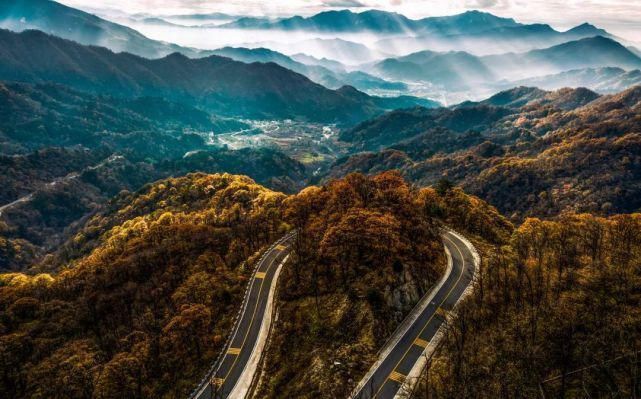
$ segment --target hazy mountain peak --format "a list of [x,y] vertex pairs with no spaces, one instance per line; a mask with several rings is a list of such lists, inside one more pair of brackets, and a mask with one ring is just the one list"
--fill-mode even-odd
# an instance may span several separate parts
[[603,36],[609,36],[608,32],[593,25],[586,22],[567,31],[567,33],[581,34],[584,35],[591,34]]
[[[619,55],[623,55],[628,58],[637,61],[641,63],[641,59],[627,48],[617,41],[609,37],[601,35],[594,35],[596,36],[582,38],[575,41],[567,42],[551,48],[553,49],[576,48],[574,49],[589,48],[595,51],[606,51],[615,52]],[[580,57],[580,54],[576,55]]]

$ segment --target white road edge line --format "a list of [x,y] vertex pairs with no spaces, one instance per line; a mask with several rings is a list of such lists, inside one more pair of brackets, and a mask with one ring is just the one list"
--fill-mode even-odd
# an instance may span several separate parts
[[286,241],[286,240],[295,233],[290,232],[273,243],[265,250],[254,267],[252,273],[251,282],[247,285],[241,305],[240,309],[234,320],[231,331],[224,346],[219,355],[206,375],[189,397],[190,399],[199,398],[209,385],[209,379],[214,375],[215,375],[222,363],[227,351],[236,335],[240,319],[245,312],[248,305],[248,299],[250,291],[256,281],[255,276],[257,271],[262,263],[269,253],[278,245]]
[[[441,325],[432,339],[424,350],[419,359],[415,364],[396,394],[394,399],[407,399],[413,390],[421,375],[421,374],[427,363],[428,358],[432,356],[438,344],[445,334],[446,322]],[[455,307],[473,292],[475,281],[480,271],[480,257],[474,246],[463,236],[454,231],[448,229],[447,232],[451,234],[461,241],[467,248],[473,256],[474,268],[474,272],[472,280],[454,306],[454,310],[450,313],[451,317],[455,317]],[[451,254],[446,246],[446,252],[448,259],[448,264],[452,262]]]
[[419,317],[442,287],[451,273],[453,268],[453,262],[448,249],[444,245],[447,257],[447,264],[446,271],[441,278],[438,283],[431,291],[429,295],[425,295],[418,303],[410,313],[401,323],[397,329],[396,333],[392,336],[384,346],[377,359],[368,372],[354,389],[349,398],[356,398],[361,389],[366,386],[370,379],[400,340]]
[[249,391],[267,340],[272,319],[274,295],[276,289],[278,278],[283,266],[289,258],[289,253],[281,262],[278,266],[276,271],[273,277],[263,318],[260,330],[250,356],[244,368],[235,385],[232,389],[229,395],[230,398],[245,398]]

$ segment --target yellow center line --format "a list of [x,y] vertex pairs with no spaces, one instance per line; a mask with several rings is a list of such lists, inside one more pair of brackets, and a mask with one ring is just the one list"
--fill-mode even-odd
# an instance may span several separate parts
[[[456,244],[450,239],[445,236],[443,238],[451,243],[456,249],[461,257],[462,265],[460,274],[455,284],[451,288],[446,295],[442,302],[437,306],[437,310],[445,303],[453,291],[457,286],[461,279],[464,274],[464,269],[465,261],[464,257],[462,253]],[[388,380],[391,379],[398,382],[398,381],[391,377],[396,376],[394,373],[399,373],[395,371],[400,364],[406,357],[412,347],[411,344],[405,352],[403,356],[397,363],[392,370],[393,370],[390,374],[381,385],[377,391],[372,399],[376,398]],[[419,332],[418,337],[420,337],[436,314],[436,310],[425,324],[421,331]]]
[[415,345],[425,348],[429,345],[429,342],[420,338],[417,338],[414,342]]
[[240,353],[241,349],[242,348],[232,348],[230,347],[227,352],[228,354],[233,355],[238,355]]
[[218,386],[222,386],[224,383],[224,379],[220,378],[212,378],[210,382],[211,382],[212,385]]
[[397,382],[402,383],[405,381],[406,376],[398,372],[394,371],[390,374],[390,376],[389,378]]
[[[262,291],[264,283],[264,279],[260,277],[261,283],[258,294],[257,299],[252,316],[252,319],[243,339],[241,346],[237,348],[239,353],[244,347],[250,331],[255,319],[256,313],[258,308],[260,295]],[[223,380],[226,380],[230,374],[233,370],[240,356],[236,356],[229,370],[225,376],[224,376]],[[268,273],[275,263],[276,258],[275,258],[264,273]],[[256,281],[256,279],[253,280]]]

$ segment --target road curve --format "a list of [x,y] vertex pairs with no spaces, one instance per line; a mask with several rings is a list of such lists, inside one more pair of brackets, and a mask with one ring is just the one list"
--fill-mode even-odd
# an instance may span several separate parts
[[264,345],[271,316],[274,291],[278,274],[291,249],[294,233],[290,233],[272,245],[265,253],[258,263],[248,287],[247,293],[239,316],[230,339],[225,347],[224,352],[198,388],[190,397],[196,399],[210,399],[241,398],[245,396],[253,378],[261,351]]
[[478,261],[473,248],[466,240],[454,232],[446,231],[442,236],[445,247],[450,256],[451,261],[448,265],[448,273],[437,287],[422,300],[424,307],[418,309],[418,313],[410,316],[414,320],[407,327],[401,330],[395,340],[390,343],[390,347],[382,352],[380,358],[360,383],[351,397],[355,399],[394,399],[410,382],[411,376],[417,373],[418,364],[425,360],[424,354],[428,348],[432,349],[435,344],[435,338],[448,313],[453,309],[473,280]]

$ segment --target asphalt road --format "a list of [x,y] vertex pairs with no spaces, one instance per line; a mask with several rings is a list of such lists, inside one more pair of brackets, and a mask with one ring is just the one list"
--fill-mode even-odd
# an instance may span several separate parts
[[434,337],[445,319],[447,312],[451,311],[472,281],[475,267],[473,254],[461,240],[451,233],[447,232],[443,236],[444,245],[448,248],[452,258],[452,267],[449,274],[430,302],[422,311],[414,323],[408,328],[367,380],[362,387],[353,397],[359,399],[392,399],[398,394],[403,383],[414,366],[420,359],[426,347]]
[[252,355],[253,350],[260,337],[261,326],[265,317],[272,317],[266,312],[270,290],[276,282],[274,277],[280,264],[290,252],[293,239],[293,235],[287,235],[284,240],[278,243],[265,253],[252,278],[247,299],[238,322],[232,336],[231,342],[224,355],[217,364],[213,374],[204,385],[199,388],[194,398],[201,399],[221,399],[231,397],[231,393],[242,378],[247,379],[247,374],[243,375]]

